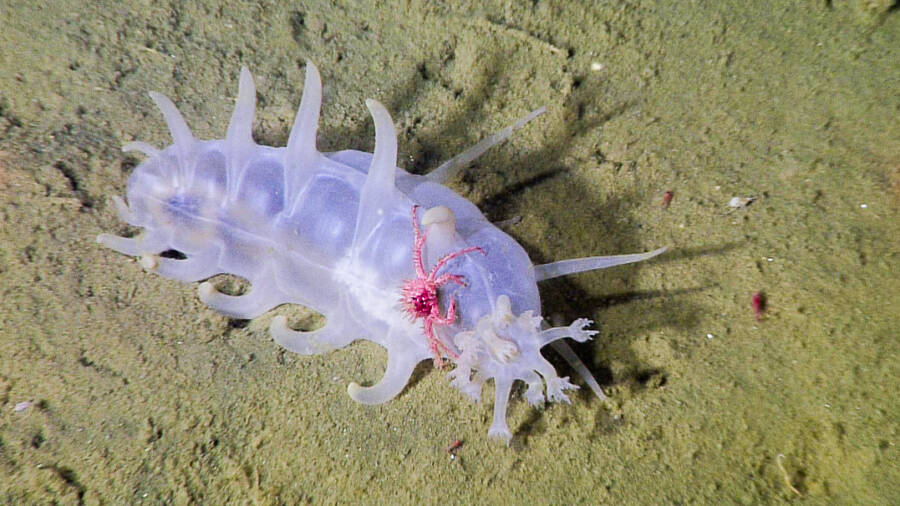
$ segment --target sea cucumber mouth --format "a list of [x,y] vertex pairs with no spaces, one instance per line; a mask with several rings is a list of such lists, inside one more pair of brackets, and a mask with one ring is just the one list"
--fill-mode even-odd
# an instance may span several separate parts
[[[570,402],[564,390],[578,389],[567,377],[558,376],[555,369],[540,353],[541,348],[550,343],[567,337],[584,342],[597,332],[585,329],[592,321],[580,318],[568,326],[542,329],[543,318],[528,310],[517,315],[513,313],[508,295],[501,295],[497,298],[492,314],[482,316],[477,322],[475,330],[459,332],[454,336],[453,343],[461,351],[456,361],[457,366],[449,375],[452,385],[477,402],[480,398],[483,385],[486,380],[493,378],[495,383],[494,421],[488,434],[509,441],[512,436],[505,419],[508,400],[513,383],[519,379],[527,384],[525,396],[530,404],[538,406],[546,402]],[[582,365],[580,373],[590,375]],[[591,380],[586,379],[593,390]]]

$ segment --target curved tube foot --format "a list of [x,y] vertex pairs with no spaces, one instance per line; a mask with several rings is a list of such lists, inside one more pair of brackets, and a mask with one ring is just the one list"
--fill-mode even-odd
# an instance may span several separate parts
[[163,257],[156,255],[145,255],[141,257],[140,263],[147,271],[155,273],[163,277],[184,282],[194,282],[206,279],[222,272],[217,266],[218,260],[218,252],[214,255],[205,255],[201,257],[190,257],[184,260]]
[[158,252],[166,249],[164,243],[151,235],[147,235],[130,238],[123,237],[110,234],[99,234],[96,239],[98,243],[106,247],[123,254],[131,256],[141,256],[145,254]]
[[314,331],[296,331],[289,328],[285,317],[280,315],[272,319],[269,330],[274,341],[283,347],[292,352],[304,355],[310,355],[319,354],[341,348],[347,345],[355,339],[354,333],[348,332],[342,327],[333,323],[334,320],[329,319],[325,326]]
[[118,196],[112,196],[112,201],[119,219],[133,226],[140,226],[140,223],[137,218],[122,198]]
[[389,350],[387,367],[384,375],[378,383],[371,387],[363,387],[354,382],[348,385],[348,395],[356,401],[364,404],[371,405],[383,403],[397,396],[405,387],[418,361],[414,356],[409,356],[396,351]]
[[250,290],[247,294],[239,296],[232,296],[221,293],[209,282],[204,282],[197,288],[200,300],[211,308],[230,317],[242,319],[252,319],[262,314],[284,302],[284,298],[281,293],[271,287],[270,283],[261,282]]

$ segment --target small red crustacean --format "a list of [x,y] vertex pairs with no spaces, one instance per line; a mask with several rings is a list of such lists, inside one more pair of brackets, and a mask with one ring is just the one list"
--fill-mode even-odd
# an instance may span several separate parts
[[427,233],[420,230],[417,215],[417,206],[413,205],[411,214],[414,231],[413,262],[417,277],[404,282],[401,291],[402,301],[409,316],[413,319],[424,318],[423,330],[434,358],[435,367],[439,369],[443,368],[442,351],[454,359],[458,356],[434,335],[434,325],[450,325],[456,320],[456,301],[451,299],[446,315],[441,317],[437,291],[439,287],[451,281],[465,287],[463,276],[446,273],[438,276],[438,272],[452,259],[471,252],[484,252],[479,246],[468,247],[441,257],[429,272],[425,271],[422,257]]
[[451,457],[455,457],[456,450],[457,450],[463,445],[463,441],[459,439],[455,439],[449,446],[449,447],[446,449],[447,453],[451,454]]
[[667,210],[674,196],[674,192],[672,190],[668,190],[663,194],[662,207]]
[[766,310],[766,304],[767,302],[765,294],[762,292],[755,292],[752,296],[752,304],[754,311],[756,321],[761,321],[764,313]]

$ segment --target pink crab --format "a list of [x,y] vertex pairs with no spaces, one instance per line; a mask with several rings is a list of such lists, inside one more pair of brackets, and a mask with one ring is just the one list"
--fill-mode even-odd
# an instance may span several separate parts
[[465,248],[441,257],[430,271],[426,272],[423,264],[422,251],[426,241],[427,230],[423,233],[420,229],[417,216],[417,205],[413,205],[411,214],[414,231],[413,262],[417,277],[404,282],[401,290],[402,302],[409,316],[414,320],[420,318],[424,319],[423,330],[434,358],[435,367],[439,369],[443,368],[442,352],[454,359],[458,358],[457,354],[435,336],[434,325],[451,325],[456,320],[456,301],[451,299],[446,316],[441,316],[438,298],[438,288],[450,281],[462,286],[467,286],[461,275],[447,273],[438,275],[439,271],[452,259],[465,254],[477,251],[484,254],[484,250],[477,246]]

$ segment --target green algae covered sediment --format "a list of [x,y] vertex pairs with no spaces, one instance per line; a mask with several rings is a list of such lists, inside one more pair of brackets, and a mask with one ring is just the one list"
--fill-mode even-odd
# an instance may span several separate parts
[[[198,2],[187,5],[90,4],[66,10],[22,4],[2,8],[0,69],[0,500],[21,503],[353,502],[722,503],[888,504],[898,502],[897,419],[900,230],[900,145],[897,141],[900,19],[892,2],[725,2],[689,7],[678,2],[475,4],[436,8],[419,2],[396,5],[241,5]],[[474,406],[425,365],[399,399],[375,408],[354,404],[345,394],[347,382],[377,380],[386,356],[368,343],[318,357],[286,355],[266,335],[272,313],[249,323],[231,322],[201,307],[194,287],[160,279],[92,243],[99,231],[124,231],[107,199],[121,193],[135,159],[117,150],[127,140],[168,141],[165,127],[145,93],[154,89],[174,98],[199,137],[223,135],[242,63],[260,77],[256,140],[283,146],[298,102],[306,57],[319,64],[327,88],[319,142],[322,149],[372,148],[373,132],[362,99],[372,97],[386,103],[399,130],[402,166],[422,172],[542,104],[548,112],[451,184],[497,221],[521,216],[510,230],[537,262],[671,247],[664,256],[644,264],[546,282],[543,287],[546,316],[594,318],[600,332],[593,343],[576,347],[611,395],[606,407],[583,390],[569,404],[534,411],[516,394],[509,418],[515,437],[509,449],[486,438],[491,404]],[[761,290],[769,301],[763,321],[755,321],[750,296]],[[315,318],[295,308],[280,308],[293,322],[315,324]],[[725,205],[734,196],[757,198],[748,208],[733,210]],[[452,460],[445,450],[455,438],[465,441]],[[667,210],[660,203],[667,189],[675,195]],[[27,399],[35,404],[19,413],[13,407]]]

